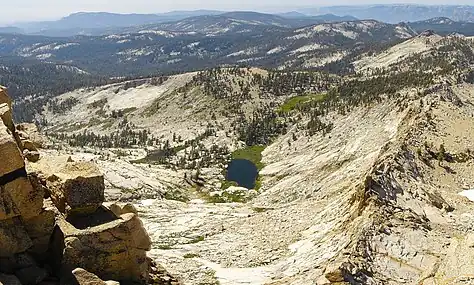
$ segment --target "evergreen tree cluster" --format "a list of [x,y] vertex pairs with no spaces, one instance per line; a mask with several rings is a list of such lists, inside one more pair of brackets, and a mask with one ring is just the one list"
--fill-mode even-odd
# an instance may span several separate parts
[[286,121],[278,116],[273,107],[269,106],[264,106],[264,107],[257,109],[249,119],[242,115],[237,121],[234,128],[240,140],[244,142],[249,146],[258,145],[266,145],[270,143],[272,139],[281,134],[286,133],[287,125]]

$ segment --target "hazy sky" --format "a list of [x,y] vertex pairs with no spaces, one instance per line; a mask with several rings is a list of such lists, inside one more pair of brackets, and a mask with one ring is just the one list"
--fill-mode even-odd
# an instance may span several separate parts
[[[303,6],[316,6],[335,5],[358,4],[380,4],[393,3],[395,0],[286,0],[0,0],[0,5],[2,12],[0,16],[0,23],[4,24],[21,21],[27,21],[49,19],[56,19],[74,12],[83,11],[102,11],[124,13],[155,13],[173,10],[214,9],[229,10],[245,10],[274,11],[287,8],[291,9]],[[403,0],[403,3],[436,4],[473,4],[473,0]]]

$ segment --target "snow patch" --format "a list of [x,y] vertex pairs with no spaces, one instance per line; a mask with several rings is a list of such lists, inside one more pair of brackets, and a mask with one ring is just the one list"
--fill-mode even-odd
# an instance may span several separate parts
[[459,193],[459,195],[463,196],[467,198],[471,201],[474,202],[474,189],[470,189],[472,190],[465,190]]
[[72,46],[77,46],[80,44],[76,43],[67,43],[65,44],[56,45],[53,49],[55,50],[58,50]]
[[279,46],[277,47],[272,49],[267,52],[267,55],[279,53],[283,51],[284,49],[283,47]]
[[46,54],[41,54],[36,56],[37,59],[42,60],[47,59],[53,56],[52,55],[51,53],[44,53]]
[[258,50],[255,48],[248,48],[250,49],[243,50],[229,54],[227,57],[235,57],[245,55],[252,55],[258,53]]
[[311,44],[303,46],[297,49],[290,52],[291,54],[302,53],[315,50],[319,50],[325,48],[326,48],[326,46],[315,43],[313,44]]

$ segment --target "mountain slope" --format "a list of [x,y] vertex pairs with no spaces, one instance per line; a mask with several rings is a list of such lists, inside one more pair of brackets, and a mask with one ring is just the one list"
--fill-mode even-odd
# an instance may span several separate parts
[[[474,256],[472,227],[474,206],[472,199],[474,160],[472,150],[474,115],[474,47],[473,42],[464,38],[422,35],[374,56],[397,53],[409,55],[397,58],[396,64],[382,66],[377,72],[337,77],[322,73],[294,71],[269,71],[253,68],[221,68],[166,77],[125,82],[94,88],[76,90],[59,96],[42,112],[51,122],[45,126],[51,137],[67,152],[88,151],[74,156],[97,160],[106,174],[108,195],[135,202],[153,241],[151,256],[162,264],[173,274],[190,284],[414,284],[465,284],[474,273],[474,268],[470,262]],[[235,199],[240,198],[231,186],[226,190],[222,172],[234,149],[249,150],[248,146],[266,148],[261,152],[260,189],[246,190],[247,199],[226,203],[216,199],[225,192]],[[422,53],[413,53],[413,45],[425,44]],[[324,26],[327,33],[335,33],[341,26]]]

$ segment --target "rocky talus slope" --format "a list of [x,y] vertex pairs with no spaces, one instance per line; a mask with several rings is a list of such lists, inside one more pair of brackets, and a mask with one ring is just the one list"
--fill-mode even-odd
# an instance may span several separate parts
[[[95,164],[88,162],[77,162],[68,157],[39,157],[38,148],[42,145],[42,140],[34,126],[29,124],[15,126],[11,117],[11,102],[5,90],[2,86],[0,90],[0,156],[2,160],[0,166],[0,284],[82,284],[119,284],[118,281],[128,284],[178,284],[169,276],[163,282],[164,271],[157,268],[147,257],[147,252],[151,247],[151,241],[140,220],[134,207],[130,205],[104,204],[104,178]],[[109,280],[118,280],[105,282],[100,279]]]

